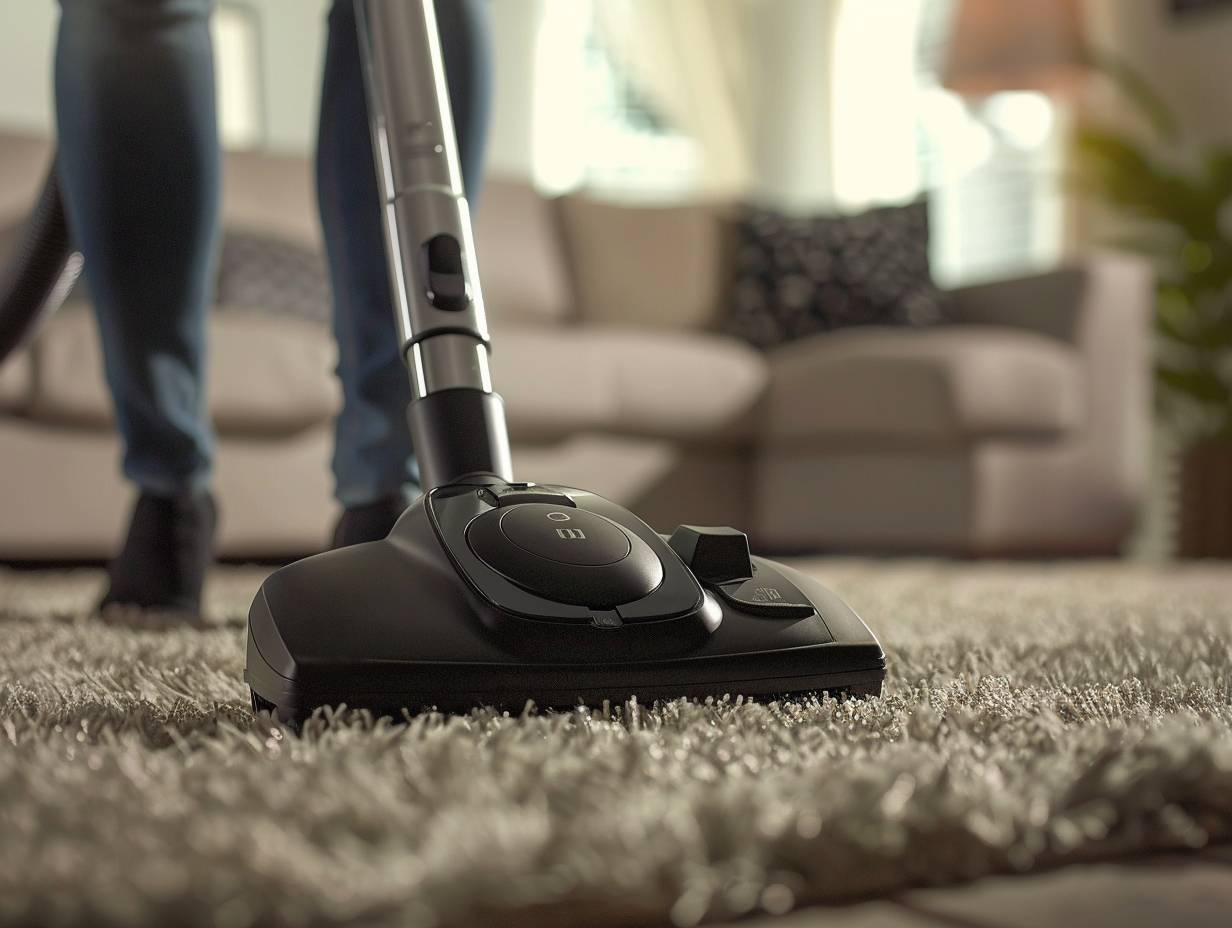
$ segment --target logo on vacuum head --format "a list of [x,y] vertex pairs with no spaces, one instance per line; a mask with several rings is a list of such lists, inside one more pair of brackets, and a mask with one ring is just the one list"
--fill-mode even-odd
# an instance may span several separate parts
[[754,602],[768,603],[777,602],[781,602],[783,598],[780,592],[776,589],[772,587],[755,587],[749,599]]
[[559,522],[570,521],[571,517],[567,513],[556,511],[547,513],[547,517],[549,520]]
[[563,539],[567,539],[584,540],[586,537],[583,531],[578,529],[556,529],[557,536]]

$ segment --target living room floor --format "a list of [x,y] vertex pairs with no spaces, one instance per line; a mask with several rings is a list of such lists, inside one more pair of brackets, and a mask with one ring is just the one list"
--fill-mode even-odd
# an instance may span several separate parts
[[242,678],[244,613],[264,571],[221,567],[211,578],[207,627],[159,629],[156,621],[89,615],[102,581],[99,571],[0,571],[0,924],[206,925],[463,924],[630,926],[727,923],[774,926],[952,926],[1226,924],[1232,898],[1232,568],[1100,562],[1014,564],[811,559],[801,563],[846,597],[882,638],[890,664],[885,693],[877,699],[758,704],[738,699],[557,713],[476,711],[462,718],[425,714],[400,727],[347,718],[322,719],[299,737],[251,715]]

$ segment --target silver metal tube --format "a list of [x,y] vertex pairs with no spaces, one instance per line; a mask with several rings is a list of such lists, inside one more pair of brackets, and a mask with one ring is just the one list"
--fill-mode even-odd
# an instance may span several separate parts
[[437,27],[433,0],[355,0],[384,223],[395,314],[416,400],[436,390],[465,387],[491,392],[487,330],[468,204],[465,200]]
[[472,387],[478,382],[483,392],[492,392],[486,346],[467,335],[443,334],[434,337],[431,342],[416,342],[411,349],[411,368],[413,376],[421,378],[422,382],[413,386],[413,392],[421,397],[441,390]]

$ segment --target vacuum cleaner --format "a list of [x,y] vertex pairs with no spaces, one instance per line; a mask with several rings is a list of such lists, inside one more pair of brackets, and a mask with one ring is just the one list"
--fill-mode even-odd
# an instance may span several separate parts
[[875,637],[851,608],[819,582],[782,564],[750,555],[747,536],[732,528],[683,525],[663,537],[631,512],[591,491],[514,479],[503,407],[489,371],[490,346],[468,206],[464,198],[432,0],[357,0],[359,28],[395,312],[412,388],[408,419],[425,491],[383,540],[330,551],[286,566],[266,579],[250,608],[246,672],[254,707],[295,723],[320,706],[344,705],[393,715],[425,708],[462,712],[478,706],[566,708],[612,701],[739,695],[769,698],[808,693],[880,694],[886,657]]
[[[464,712],[478,706],[559,708],[686,697],[745,696],[771,698],[817,693],[857,696],[880,694],[886,659],[876,638],[851,608],[814,578],[750,553],[746,535],[732,528],[683,525],[661,536],[629,510],[586,490],[514,479],[502,400],[494,389],[489,364],[491,350],[467,202],[464,198],[432,0],[355,0],[397,328],[413,391],[407,417],[420,468],[423,494],[400,518],[386,539],[318,554],[277,570],[259,588],[249,611],[245,677],[254,707],[296,726],[321,706],[343,706],[395,717],[427,708]],[[8,290],[0,291],[0,358],[30,334],[75,272],[52,170]]]

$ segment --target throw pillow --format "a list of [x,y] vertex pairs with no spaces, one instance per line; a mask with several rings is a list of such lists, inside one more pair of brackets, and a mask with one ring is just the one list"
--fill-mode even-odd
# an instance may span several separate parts
[[903,206],[883,207],[852,216],[793,217],[763,208],[748,207],[737,221],[734,252],[735,278],[730,293],[726,330],[764,348],[816,333],[854,325],[928,325],[946,321],[948,296],[932,282],[928,258],[928,204],[922,200]]
[[220,309],[238,308],[276,315],[288,315],[315,322],[328,323],[331,310],[330,281],[323,256],[315,250],[268,234],[229,228],[223,237],[217,280],[216,301]]

